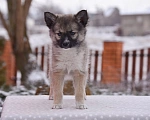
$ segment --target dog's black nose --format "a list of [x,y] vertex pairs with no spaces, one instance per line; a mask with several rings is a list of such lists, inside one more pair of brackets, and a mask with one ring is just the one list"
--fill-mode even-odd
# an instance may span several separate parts
[[70,44],[70,42],[69,41],[65,41],[62,43],[62,47],[66,49],[69,48]]

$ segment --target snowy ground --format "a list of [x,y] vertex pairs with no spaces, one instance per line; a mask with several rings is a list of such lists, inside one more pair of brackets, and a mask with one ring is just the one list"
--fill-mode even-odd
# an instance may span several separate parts
[[29,90],[23,86],[16,87],[15,85],[15,87],[11,87],[11,90],[7,92],[2,90],[3,89],[1,86],[0,93],[0,113],[1,115],[2,105],[3,107],[3,102],[7,96],[13,95],[17,96],[15,95],[19,96],[17,95],[35,95],[35,90],[37,89],[33,89]]

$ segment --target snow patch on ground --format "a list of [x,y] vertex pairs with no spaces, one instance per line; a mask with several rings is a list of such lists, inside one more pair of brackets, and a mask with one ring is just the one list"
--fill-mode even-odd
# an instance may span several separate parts
[[33,84],[37,83],[38,82],[42,82],[43,80],[44,84],[49,85],[49,81],[47,77],[45,72],[44,71],[34,70],[30,73],[30,74],[28,78],[29,79],[27,80]]
[[37,47],[39,47],[51,44],[51,40],[48,33],[47,34],[45,33],[41,34],[34,34],[29,36],[30,42],[29,40],[32,50],[33,50]]

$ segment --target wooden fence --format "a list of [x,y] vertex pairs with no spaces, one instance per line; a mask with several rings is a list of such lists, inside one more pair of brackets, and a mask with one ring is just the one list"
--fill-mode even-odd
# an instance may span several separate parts
[[150,48],[146,48],[144,49],[129,51],[125,52],[123,55],[123,65],[122,70],[124,74],[124,80],[129,81],[137,81],[135,82],[148,79],[149,74],[150,70]]
[[[121,80],[129,82],[132,81],[136,81],[146,80],[150,71],[150,48],[146,49],[136,50],[124,52],[121,54],[122,58],[122,62],[121,75]],[[89,73],[89,81],[101,81],[102,75],[102,51],[92,50],[90,50],[90,56]],[[38,65],[42,67],[40,68],[45,71],[47,74],[48,77],[49,68],[46,66],[49,66],[49,62],[48,52],[47,52],[49,48],[48,46],[43,46],[35,49],[35,53]]]

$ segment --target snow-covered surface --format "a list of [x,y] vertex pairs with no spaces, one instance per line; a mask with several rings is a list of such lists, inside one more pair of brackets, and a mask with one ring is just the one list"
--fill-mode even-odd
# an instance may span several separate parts
[[24,96],[31,95],[35,95],[35,88],[30,89],[30,90],[21,85],[19,86],[10,87],[10,88],[9,92],[6,92],[2,90],[3,86],[1,86],[0,93],[0,117],[1,115],[1,111],[3,106],[3,102],[6,97],[8,96],[12,96],[16,95],[14,96],[20,95],[18,96],[26,95]]
[[103,50],[103,43],[104,41],[119,42],[123,42],[124,46],[123,47],[123,51],[129,51],[141,49],[145,48],[149,48],[150,46],[150,35],[144,36],[116,36],[114,33],[114,32],[117,28],[119,26],[116,26],[112,27],[101,27],[97,28],[93,27],[89,27],[87,30],[87,37],[86,37],[88,44],[89,42],[89,47],[92,49],[97,49],[101,51]]
[[142,36],[128,37],[118,37],[117,39],[123,42],[124,43],[124,47],[123,50],[126,51],[138,50],[141,49],[150,48],[150,35],[146,35],[148,36]]
[[89,44],[90,48],[95,49],[101,50],[102,52],[103,48],[103,42],[107,41],[114,42],[123,42],[124,46],[123,44],[123,51],[127,51],[138,50],[148,48],[150,48],[150,35],[145,36],[141,36],[125,37],[120,37],[113,35],[109,34],[111,35],[107,34],[100,34],[100,35],[95,37],[94,35],[92,36],[89,35],[87,38],[88,41],[90,45]]
[[14,120],[14,119],[18,120],[22,119],[27,120],[35,120],[33,119],[40,120],[65,120],[69,119],[74,120],[97,120],[101,119],[106,120],[148,120],[150,119],[149,109],[150,111],[150,97],[138,96],[87,96],[87,100],[85,102],[88,107],[88,109],[80,110],[75,108],[75,104],[74,96],[64,96],[64,104],[63,109],[51,109],[53,101],[49,100],[48,101],[48,96],[8,96],[5,101],[2,113],[1,120]]
[[49,81],[47,77],[45,72],[43,71],[38,70],[34,70],[29,74],[28,81],[34,85],[34,84],[38,82],[43,81],[45,85],[46,84],[49,85]]
[[30,40],[30,44],[33,51],[36,47],[41,47],[42,46],[51,44],[51,40],[49,36],[49,33],[46,33],[42,34],[34,34],[29,36]]
[[[33,54],[30,54],[29,57],[29,62],[32,63],[32,70],[29,72],[28,77],[28,83],[34,85],[38,84],[36,83],[40,84],[44,84],[49,85],[49,81],[47,77],[47,75],[45,71],[47,71],[47,64],[44,64],[44,69],[45,67],[44,71],[40,69],[41,63],[41,59],[36,58],[37,57]],[[47,63],[47,61],[44,61],[44,63]],[[39,57],[41,58],[41,56]]]

